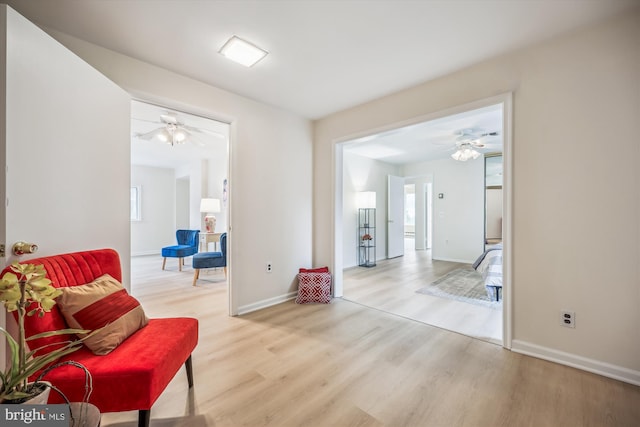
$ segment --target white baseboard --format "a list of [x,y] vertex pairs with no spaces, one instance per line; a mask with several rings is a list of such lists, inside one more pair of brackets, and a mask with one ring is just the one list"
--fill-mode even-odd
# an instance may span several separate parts
[[156,250],[152,250],[154,251],[145,251],[133,253],[131,255],[132,257],[139,256],[157,255],[161,255],[161,253]]
[[511,351],[522,354],[542,359],[583,370],[628,383],[635,385],[640,386],[640,371],[630,369],[600,361],[583,357],[519,340],[513,340],[512,343]]
[[254,303],[239,307],[237,314],[240,315],[246,314],[255,311],[269,307],[289,300],[293,299],[297,297],[297,291],[294,291],[287,294],[282,295],[264,300]]

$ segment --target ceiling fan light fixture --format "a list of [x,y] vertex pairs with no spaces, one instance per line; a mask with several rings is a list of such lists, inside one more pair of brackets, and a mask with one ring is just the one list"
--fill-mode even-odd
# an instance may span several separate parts
[[171,136],[167,130],[165,129],[163,129],[157,134],[157,138],[163,142],[169,142]]
[[255,45],[234,35],[225,43],[219,51],[219,53],[231,60],[247,67],[253,66],[267,55],[269,52]]
[[460,146],[458,150],[451,155],[452,158],[457,161],[466,161],[470,159],[477,159],[481,155],[479,152],[468,146]]
[[174,133],[174,139],[176,143],[181,143],[185,141],[187,136],[186,135],[185,133],[180,130],[179,130]]

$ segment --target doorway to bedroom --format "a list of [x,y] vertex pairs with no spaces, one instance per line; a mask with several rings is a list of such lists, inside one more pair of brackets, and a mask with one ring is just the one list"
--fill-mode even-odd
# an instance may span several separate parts
[[[165,266],[161,252],[161,248],[177,244],[177,230],[198,230],[199,240],[194,242],[197,252],[211,252],[220,251],[220,236],[227,231],[228,217],[227,185],[229,158],[229,124],[169,107],[133,100],[131,104],[131,185],[132,191],[131,240],[132,270],[137,267],[146,268],[155,264],[162,277],[184,283],[196,292],[204,287],[214,287],[228,294],[228,283],[222,268],[203,269],[195,283],[191,256],[185,257],[181,266],[178,258],[167,258]],[[141,280],[131,284],[133,290],[142,294],[154,283]],[[216,201],[213,211],[203,210],[204,201]],[[205,224],[205,215],[214,215],[213,230]],[[145,277],[134,272],[131,277]]]
[[[487,257],[485,251],[503,237],[502,212],[496,213],[497,184],[486,177],[503,179],[504,168],[494,169],[504,150],[505,116],[503,103],[499,102],[468,109],[444,116],[342,143],[342,206],[343,298],[377,309],[457,332],[490,342],[504,345],[504,320],[502,283],[497,287],[498,278],[489,279],[474,267],[475,262]],[[360,243],[357,224],[357,195],[361,192],[376,193],[376,238],[377,255],[374,267],[360,267],[357,260]],[[400,256],[388,256],[393,224],[402,221],[400,238],[404,241],[404,253]],[[402,177],[402,219],[388,202],[399,198],[392,196],[393,189],[388,180],[389,176]],[[490,274],[502,272],[502,262],[498,267],[494,254]],[[500,207],[505,203],[500,184]],[[491,168],[487,167],[487,159],[493,159]],[[496,232],[496,221],[500,222],[500,230]]]

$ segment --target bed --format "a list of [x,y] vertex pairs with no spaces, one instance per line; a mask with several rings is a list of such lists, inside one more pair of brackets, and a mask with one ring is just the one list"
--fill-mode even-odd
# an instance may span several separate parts
[[502,270],[502,262],[503,247],[501,243],[495,245],[487,246],[485,250],[473,264],[473,268],[482,275],[487,293],[490,299],[495,301],[499,301],[502,288],[503,279]]

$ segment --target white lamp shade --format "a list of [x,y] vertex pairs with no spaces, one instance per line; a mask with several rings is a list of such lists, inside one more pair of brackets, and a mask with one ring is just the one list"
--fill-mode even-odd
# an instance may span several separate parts
[[356,202],[357,208],[376,208],[376,192],[372,191],[368,191],[364,192],[360,192],[356,193]]
[[209,213],[217,213],[221,212],[221,204],[219,199],[208,198],[204,198],[201,200],[200,211],[200,212]]

